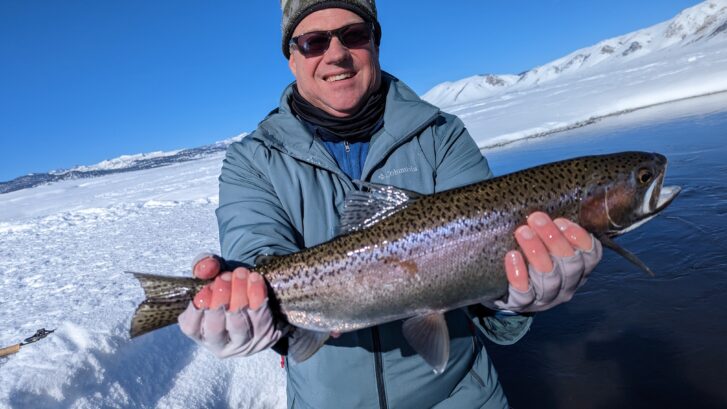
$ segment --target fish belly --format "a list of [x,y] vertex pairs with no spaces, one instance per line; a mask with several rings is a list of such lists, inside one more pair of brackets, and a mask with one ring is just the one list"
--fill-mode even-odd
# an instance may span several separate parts
[[507,250],[515,244],[511,233],[478,225],[473,222],[459,221],[407,234],[396,240],[361,246],[315,265],[303,267],[295,275],[298,279],[271,283],[276,293],[281,295],[281,308],[291,324],[307,329],[346,332],[433,311],[446,311],[486,300],[500,299],[507,291],[507,281],[502,260]]

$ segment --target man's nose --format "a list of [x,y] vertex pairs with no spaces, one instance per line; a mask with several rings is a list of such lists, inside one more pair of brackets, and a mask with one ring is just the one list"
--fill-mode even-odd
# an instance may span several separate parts
[[337,36],[333,36],[330,41],[329,46],[325,54],[325,58],[326,62],[333,63],[339,62],[347,58],[350,54],[350,50],[341,43]]

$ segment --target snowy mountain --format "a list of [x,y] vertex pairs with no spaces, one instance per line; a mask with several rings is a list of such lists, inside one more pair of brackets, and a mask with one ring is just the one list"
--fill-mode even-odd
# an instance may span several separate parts
[[603,41],[591,47],[575,51],[564,57],[516,76],[471,77],[454,83],[441,84],[423,97],[462,119],[481,150],[486,151],[493,148],[590,124],[608,117],[660,104],[727,91],[727,0],[709,0],[682,12],[672,20],[616,38]]
[[425,100],[442,107],[448,107],[508,92],[583,73],[595,67],[601,68],[612,67],[637,60],[649,55],[659,54],[671,49],[685,49],[705,42],[724,41],[727,36],[727,0],[711,0],[685,10],[672,19],[645,29],[602,41],[592,46],[575,51],[561,58],[517,75],[479,75],[452,82],[443,83],[434,87],[423,96]]
[[47,173],[31,174],[19,177],[7,182],[0,182],[0,194],[33,187],[40,185],[64,180],[95,177],[117,173],[153,168],[203,158],[216,153],[224,151],[230,144],[243,138],[246,134],[244,133],[235,137],[200,147],[165,152],[161,151],[131,155],[123,155],[117,158],[106,160],[94,165],[78,166],[71,169],[54,170]]

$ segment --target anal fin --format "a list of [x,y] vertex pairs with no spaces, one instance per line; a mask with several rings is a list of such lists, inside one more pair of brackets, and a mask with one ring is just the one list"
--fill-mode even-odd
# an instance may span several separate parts
[[326,332],[321,332],[308,330],[296,327],[290,335],[288,354],[297,362],[303,362],[309,358],[323,346],[330,336],[330,333]]
[[435,373],[439,374],[443,372],[446,367],[449,358],[450,342],[447,325],[443,314],[437,312],[413,317],[407,320],[403,324],[403,334],[406,340],[412,347],[433,369]]

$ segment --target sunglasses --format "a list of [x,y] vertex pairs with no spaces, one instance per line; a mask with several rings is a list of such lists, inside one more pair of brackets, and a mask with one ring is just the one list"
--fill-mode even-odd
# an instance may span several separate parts
[[373,27],[371,23],[364,22],[344,26],[335,30],[327,31],[316,31],[307,33],[291,38],[289,46],[295,46],[304,57],[310,57],[322,55],[329,47],[332,36],[336,36],[344,47],[349,48],[360,48],[369,44],[373,34]]

